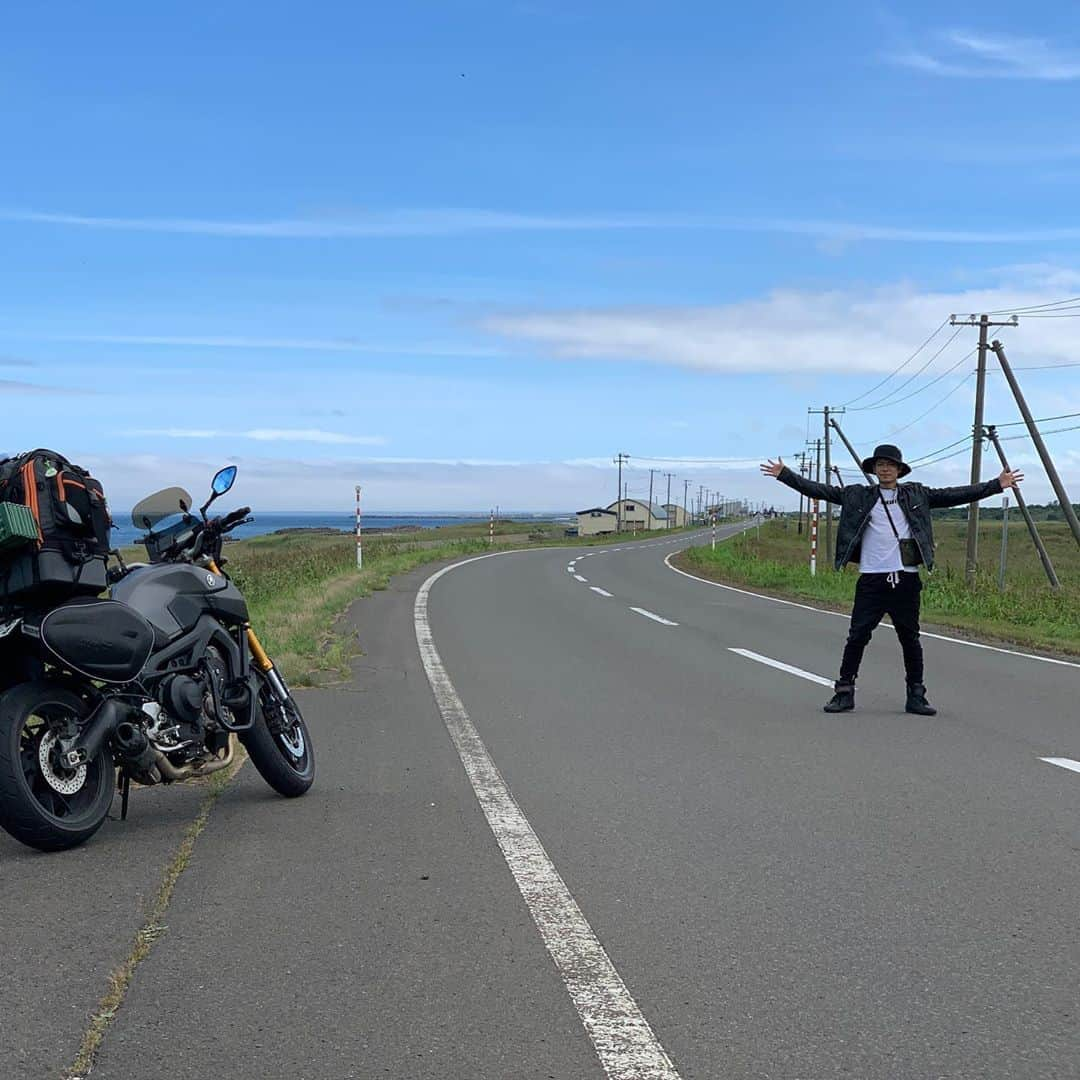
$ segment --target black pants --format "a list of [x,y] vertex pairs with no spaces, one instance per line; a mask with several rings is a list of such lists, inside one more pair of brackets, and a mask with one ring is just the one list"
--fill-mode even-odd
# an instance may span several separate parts
[[841,663],[840,682],[853,682],[857,675],[864,651],[881,619],[886,613],[890,616],[902,647],[907,683],[923,683],[923,654],[919,636],[919,619],[922,584],[920,574],[900,571],[896,586],[890,584],[886,573],[864,573],[858,578],[850,628]]

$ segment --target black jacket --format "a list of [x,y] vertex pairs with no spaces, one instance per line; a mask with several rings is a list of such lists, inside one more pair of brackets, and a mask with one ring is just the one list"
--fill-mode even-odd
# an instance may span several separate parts
[[[797,474],[786,466],[776,479],[809,497],[837,504],[842,507],[837,533],[835,553],[835,566],[838,571],[848,562],[859,562],[862,536],[874,504],[878,497],[877,485],[858,484],[842,487],[814,482]],[[980,484],[949,488],[930,488],[918,483],[899,483],[897,496],[928,570],[933,568],[934,548],[930,510],[978,501],[1003,491],[997,478]]]

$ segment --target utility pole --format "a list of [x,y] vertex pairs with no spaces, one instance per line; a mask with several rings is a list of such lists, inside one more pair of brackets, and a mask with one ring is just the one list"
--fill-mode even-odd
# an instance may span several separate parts
[[667,522],[668,520],[667,528],[672,528],[670,510],[672,505],[671,502],[671,481],[674,474],[670,473],[666,473],[665,475],[667,479],[667,498],[666,502],[668,517]]
[[[804,496],[800,491],[800,500],[799,513],[797,527],[797,535],[801,535],[803,530],[803,516]],[[793,455],[799,462],[799,473],[801,477],[805,476],[805,458],[806,456],[804,452],[800,452]]]
[[995,340],[992,346],[1016,400],[1019,409],[1057,497],[1076,542],[1080,546],[1080,523],[1073,509],[1071,501],[1036,425],[1000,342]]
[[617,498],[616,502],[617,510],[617,533],[622,531],[622,505],[623,493],[622,470],[623,463],[629,461],[629,455],[620,451],[615,460],[618,466],[618,475]]
[[[837,413],[842,413],[846,411],[843,407],[832,409],[826,405],[822,410],[808,409],[808,414],[823,414],[824,426],[824,460],[826,483],[828,483],[832,471],[831,462],[830,416]],[[833,513],[831,504],[826,504],[825,539],[825,553],[827,558],[831,560],[833,556],[833,531],[832,527]]]
[[650,476],[650,482],[649,491],[647,527],[651,526],[651,522],[653,511],[653,483],[654,473],[660,471],[655,469],[650,468],[649,472]]
[[[952,314],[950,318],[950,326],[979,326],[979,339],[977,349],[977,376],[970,481],[972,485],[979,483],[981,476],[982,437],[984,413],[987,339],[989,326],[1018,326],[1017,315],[1006,321],[993,321],[985,314],[978,316],[971,314],[965,318]],[[975,501],[969,504],[965,574],[969,585],[974,588],[977,561],[979,503]]]
[[[1021,489],[1017,486],[1012,489],[1019,508],[1027,526],[1028,530],[1052,589],[1058,590],[1060,586],[1055,570],[1029,511]],[[986,428],[986,436],[996,450],[1003,469],[1010,470],[1007,459],[1002,449],[994,424]]]
[[[862,460],[835,420],[830,420],[830,424],[837,433],[851,454],[861,472],[862,470]],[[874,482],[875,478],[870,473],[862,472],[869,482]]]
[[684,501],[683,505],[684,513],[684,524],[685,524],[688,511],[688,490],[690,481],[688,479],[684,479]]

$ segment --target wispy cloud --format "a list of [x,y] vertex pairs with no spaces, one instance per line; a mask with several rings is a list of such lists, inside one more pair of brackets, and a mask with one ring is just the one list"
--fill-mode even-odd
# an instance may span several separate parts
[[1045,38],[1014,36],[1003,37],[961,29],[938,32],[927,46],[908,48],[890,54],[889,58],[893,63],[937,76],[959,78],[1021,79],[1051,81],[1068,81],[1080,79],[1080,52],[1059,49]]
[[280,219],[260,221],[156,217],[133,218],[10,209],[0,209],[0,219],[8,222],[123,231],[186,234],[239,238],[287,239],[379,238],[444,236],[481,232],[525,231],[586,231],[665,228],[680,226],[680,218],[652,215],[543,215],[480,209],[405,209],[366,214],[305,219]]
[[366,342],[351,338],[320,338],[264,337],[217,335],[132,335],[100,334],[48,335],[27,335],[39,340],[73,343],[128,345],[133,346],[260,350],[314,351],[413,356],[490,357],[501,355],[499,350],[483,347],[422,342],[407,345]]
[[382,436],[352,435],[315,429],[256,429],[241,431],[206,429],[166,428],[168,429],[134,430],[125,433],[130,436],[143,438],[156,437],[183,439],[243,439],[261,442],[289,442],[346,445],[384,445],[387,440]]
[[56,386],[13,380],[0,379],[0,393],[43,395],[74,395],[78,396],[99,394],[97,390],[86,388],[67,386]]
[[[182,233],[207,236],[291,239],[434,236],[483,231],[694,230],[798,235],[833,244],[869,241],[970,245],[1013,245],[1080,240],[1080,225],[1057,225],[1017,230],[957,229],[870,222],[833,221],[814,218],[774,218],[698,215],[632,214],[608,217],[552,217],[484,211],[402,211],[390,214],[383,222],[319,221],[232,222],[191,219],[128,219],[0,210],[0,221],[164,233]],[[109,343],[197,345],[228,347],[332,348],[348,351],[386,352],[387,348],[355,341],[267,341],[253,338],[173,337],[105,335],[83,339]]]

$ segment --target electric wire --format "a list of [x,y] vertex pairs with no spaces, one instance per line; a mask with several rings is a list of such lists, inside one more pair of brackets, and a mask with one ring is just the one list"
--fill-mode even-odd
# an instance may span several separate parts
[[880,399],[867,405],[858,406],[850,411],[866,411],[888,406],[898,400],[906,400],[906,398],[895,399],[895,395],[906,387],[927,369],[957,337],[964,327],[957,327],[952,336],[922,366],[902,383]]
[[1035,311],[1075,304],[1080,304],[1080,296],[1040,304],[1030,305],[985,312],[989,315],[1012,314],[1022,314],[1025,312]]
[[938,376],[903,397],[886,400],[873,405],[860,407],[861,410],[870,411],[897,405],[924,392],[935,385],[954,371],[978,350],[972,349]]
[[913,420],[901,427],[890,432],[890,437],[893,437],[907,430],[923,419],[940,406],[969,381],[975,374],[975,372],[969,372],[963,376],[961,380],[932,406]]
[[[845,408],[854,402],[858,401],[872,393],[889,381],[915,359],[918,355],[938,334],[949,323],[947,317],[920,346],[903,362],[880,382],[861,394],[841,404],[840,408]],[[809,434],[809,418],[807,433]]]

